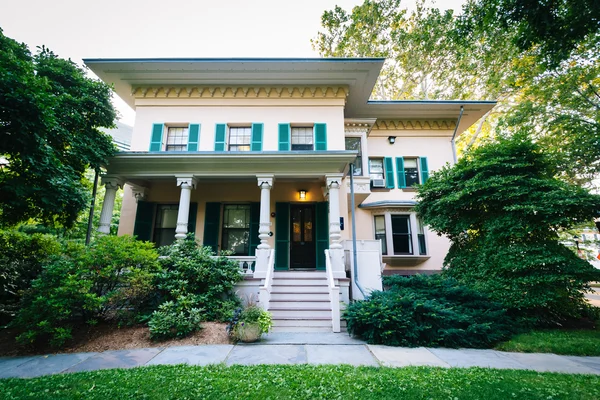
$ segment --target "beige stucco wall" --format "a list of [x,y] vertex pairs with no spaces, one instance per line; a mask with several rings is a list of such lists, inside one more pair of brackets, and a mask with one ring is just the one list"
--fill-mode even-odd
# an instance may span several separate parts
[[318,123],[327,123],[327,150],[345,150],[344,138],[343,99],[322,99],[318,100],[302,99],[291,103],[287,101],[246,100],[242,102],[235,99],[221,99],[219,104],[212,103],[206,104],[192,104],[177,106],[164,103],[180,99],[161,100],[163,101],[136,106],[136,116],[131,145],[131,151],[148,151],[153,123],[163,123],[174,126],[191,123],[201,123],[199,151],[213,151],[215,139],[215,125],[219,123],[248,125],[252,123],[264,123],[263,142],[263,151],[278,151],[278,123],[285,123],[304,125]]

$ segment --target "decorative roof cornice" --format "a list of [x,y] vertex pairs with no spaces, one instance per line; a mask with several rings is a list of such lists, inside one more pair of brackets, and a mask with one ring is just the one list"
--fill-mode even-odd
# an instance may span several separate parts
[[456,125],[456,120],[427,120],[423,119],[415,120],[380,120],[378,119],[372,128],[375,130],[453,130]]
[[233,85],[211,86],[166,86],[163,85],[159,86],[134,86],[131,91],[131,95],[137,98],[345,98],[349,95],[347,86],[333,86],[329,85],[317,86],[271,86],[267,85],[255,86],[241,86]]
[[373,126],[376,120],[374,119],[345,119],[345,127],[344,129],[346,133],[369,133]]

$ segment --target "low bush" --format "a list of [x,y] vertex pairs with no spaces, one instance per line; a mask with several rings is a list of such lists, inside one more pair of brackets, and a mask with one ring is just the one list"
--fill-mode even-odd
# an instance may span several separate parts
[[12,229],[8,230],[0,230],[0,325],[6,324],[13,319],[19,307],[19,303],[24,292],[31,287],[31,283],[40,273],[44,264],[53,256],[60,252],[60,243],[55,236],[44,234],[28,234]]
[[240,306],[240,301],[234,292],[235,284],[244,278],[237,263],[225,257],[215,257],[210,247],[198,246],[193,235],[189,235],[186,239],[177,241],[170,246],[166,246],[160,249],[162,256],[160,262],[163,271],[156,276],[156,285],[159,289],[159,304],[170,301],[176,304],[184,297],[191,307],[203,310],[205,320],[212,321],[226,321],[231,318],[235,309]]
[[204,310],[194,307],[194,302],[189,300],[184,296],[180,296],[176,302],[168,301],[160,305],[158,310],[154,311],[148,323],[151,338],[155,340],[163,340],[178,337],[184,337],[198,330],[202,329],[201,322],[204,318]]
[[438,275],[430,276],[417,275],[409,278],[397,276],[384,278],[384,284],[389,290],[372,292],[366,300],[352,303],[348,306],[345,315],[349,332],[365,339],[370,343],[398,346],[431,346],[487,348],[512,336],[514,323],[499,303],[491,301],[485,295],[460,284],[455,280]]
[[65,344],[71,337],[71,331],[74,325],[83,323],[94,324],[100,319],[110,319],[118,315],[116,311],[120,310],[133,315],[137,314],[154,291],[153,278],[158,270],[157,253],[150,243],[137,241],[128,236],[115,237],[111,236],[104,236],[99,238],[88,248],[76,243],[66,243],[61,250],[61,254],[52,257],[43,267],[39,276],[33,280],[31,288],[24,293],[20,309],[11,325],[22,332],[17,338],[17,342],[23,345],[42,344],[48,342],[51,346],[59,347]]

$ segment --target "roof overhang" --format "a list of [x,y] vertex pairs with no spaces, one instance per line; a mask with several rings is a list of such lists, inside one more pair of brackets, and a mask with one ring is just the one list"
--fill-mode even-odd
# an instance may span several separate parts
[[347,118],[376,118],[382,120],[457,120],[462,106],[464,110],[457,131],[458,134],[462,133],[482,117],[496,105],[497,101],[472,101],[450,100],[425,100],[421,101],[369,101],[357,107],[349,104],[346,108],[345,113]]
[[172,85],[176,86],[191,85],[274,85],[278,86],[295,85],[336,85],[349,87],[348,105],[355,107],[366,104],[370,96],[384,62],[384,58],[235,58],[228,59],[209,58],[176,58],[172,59],[83,59],[84,63],[101,79],[108,84],[112,84],[117,95],[134,109],[134,99],[131,95],[133,87],[157,85]]
[[357,151],[265,151],[263,152],[241,152],[237,153],[225,152],[128,152],[118,153],[110,159],[107,169],[107,175],[120,177],[124,179],[148,179],[165,178],[180,175],[190,175],[207,178],[216,177],[224,177],[247,178],[262,174],[272,174],[278,177],[322,177],[327,174],[340,173],[346,173],[348,164],[355,160]]
[[407,207],[414,207],[418,203],[413,200],[385,200],[383,201],[378,201],[367,203],[361,203],[358,208],[365,209],[389,208],[400,207],[404,208]]

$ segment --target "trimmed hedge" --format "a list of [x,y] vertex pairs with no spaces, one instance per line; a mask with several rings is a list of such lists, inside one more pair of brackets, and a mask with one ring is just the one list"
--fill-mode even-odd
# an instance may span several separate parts
[[362,338],[373,344],[382,344],[396,346],[430,346],[488,348],[501,341],[509,339],[514,332],[514,322],[499,303],[489,300],[487,296],[461,284],[457,280],[437,275],[429,276],[417,275],[409,278],[394,276],[384,278],[384,286],[389,288],[385,291],[373,291],[366,300],[351,303],[345,313],[349,332]]

